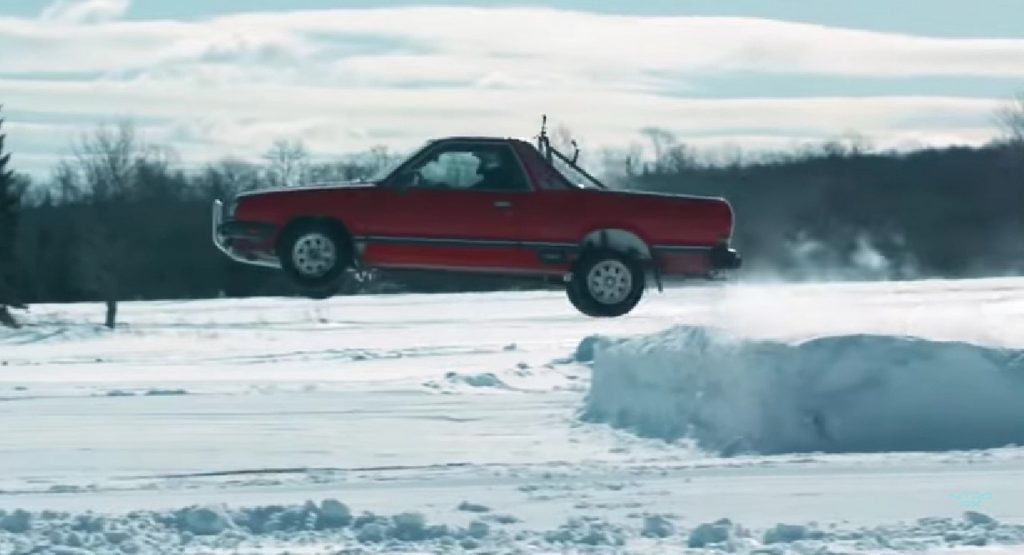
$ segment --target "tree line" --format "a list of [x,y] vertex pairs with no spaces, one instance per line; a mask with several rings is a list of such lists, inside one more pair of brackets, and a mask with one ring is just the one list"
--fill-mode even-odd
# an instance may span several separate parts
[[727,197],[737,216],[734,242],[744,255],[748,275],[789,280],[957,278],[1024,274],[1024,139],[1019,136],[978,147],[927,148],[909,152],[877,152],[852,142],[830,142],[806,150],[720,164],[703,163],[682,145],[670,146],[659,163],[645,165],[620,175],[618,181],[643,190]]
[[[789,279],[956,277],[1015,274],[1024,271],[1024,100],[1023,96],[1000,114],[1006,136],[981,147],[926,148],[910,152],[876,151],[855,140],[826,142],[801,151],[752,155],[737,150],[712,160],[661,129],[644,129],[649,145],[604,152],[601,165],[606,179],[618,187],[664,192],[724,196],[738,214],[734,242],[745,256],[745,273]],[[143,142],[130,124],[101,128],[74,143],[71,155],[57,164],[48,180],[36,183],[15,172],[17,157],[5,149],[0,127],[0,319],[11,322],[7,308],[27,303],[93,301],[107,302],[109,326],[114,324],[118,299],[180,299],[259,295],[288,295],[294,292],[279,273],[232,263],[215,250],[210,241],[210,206],[213,198],[227,199],[242,191],[304,183],[368,178],[395,160],[396,154],[382,147],[315,163],[300,141],[276,141],[260,162],[226,159],[186,172],[170,150]],[[504,279],[405,274],[400,281],[375,282],[376,290],[432,291],[518,287],[522,284]],[[558,130],[563,143],[571,140],[567,130]]]

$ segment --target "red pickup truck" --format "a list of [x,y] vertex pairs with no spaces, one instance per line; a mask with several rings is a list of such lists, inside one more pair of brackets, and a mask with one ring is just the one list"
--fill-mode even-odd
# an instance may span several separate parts
[[570,302],[585,315],[610,318],[628,313],[640,300],[649,277],[661,288],[663,276],[710,278],[740,266],[739,256],[729,245],[734,226],[732,207],[723,199],[608,189],[576,163],[578,151],[570,158],[553,147],[543,130],[536,143],[506,138],[454,137],[431,141],[395,167],[366,182],[267,190],[239,194],[231,203],[214,202],[213,241],[222,252],[238,262],[282,269],[310,298],[325,298],[335,293],[347,272],[400,269],[476,272],[539,277],[564,281]]

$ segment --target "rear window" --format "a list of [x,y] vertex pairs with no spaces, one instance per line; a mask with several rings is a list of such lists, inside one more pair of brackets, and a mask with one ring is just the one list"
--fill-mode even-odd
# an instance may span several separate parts
[[560,190],[573,188],[566,178],[558,172],[544,160],[537,150],[523,143],[514,143],[516,151],[532,180],[538,189],[547,190]]

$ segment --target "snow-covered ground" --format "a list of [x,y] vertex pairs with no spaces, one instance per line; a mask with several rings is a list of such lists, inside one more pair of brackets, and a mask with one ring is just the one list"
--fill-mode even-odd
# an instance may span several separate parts
[[680,288],[649,296],[632,315],[611,321],[579,316],[560,293],[370,296],[319,301],[280,299],[124,303],[116,332],[101,329],[101,305],[34,305],[23,331],[0,331],[0,553],[221,553],[683,551],[1024,553],[1024,449],[1011,446],[1024,436],[1024,293],[1024,279],[799,285],[724,284]]

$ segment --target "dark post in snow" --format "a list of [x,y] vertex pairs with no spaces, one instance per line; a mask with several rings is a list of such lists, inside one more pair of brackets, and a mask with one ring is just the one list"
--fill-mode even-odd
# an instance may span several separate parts
[[117,302],[114,300],[106,300],[106,315],[105,326],[111,329],[115,329],[116,325]]

